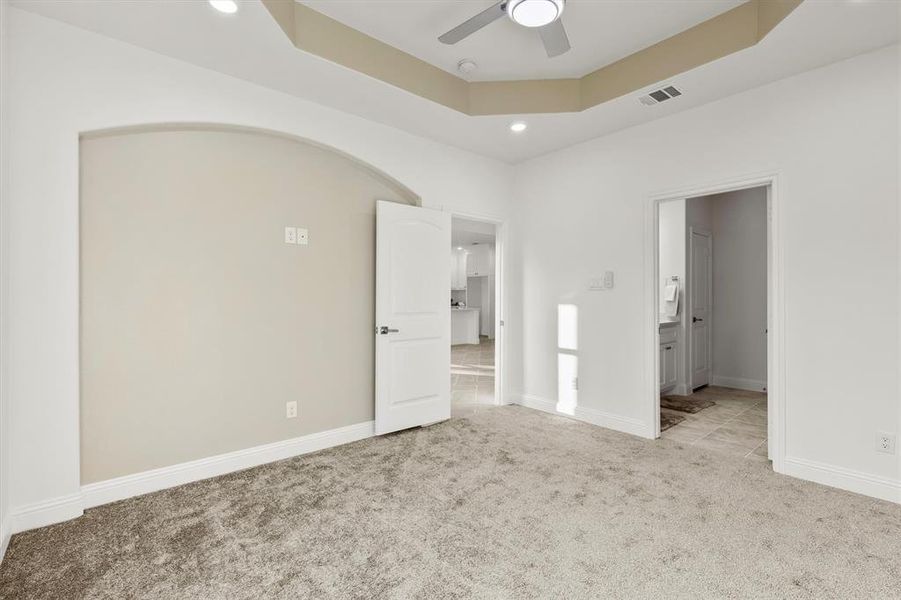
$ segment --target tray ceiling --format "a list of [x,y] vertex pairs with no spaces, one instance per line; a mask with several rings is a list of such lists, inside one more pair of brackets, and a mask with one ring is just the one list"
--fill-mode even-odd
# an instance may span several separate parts
[[298,49],[359,72],[467,115],[488,115],[580,112],[753,46],[762,40],[801,4],[801,0],[749,0],[680,32],[608,64],[574,78],[489,81],[467,81],[432,64],[293,0],[261,0],[289,39]]
[[[684,92],[679,98],[649,107],[639,102],[638,96],[660,86],[656,84],[581,112],[515,116],[503,115],[473,117],[296,48],[259,0],[241,0],[237,15],[222,15],[204,2],[135,2],[131,0],[12,0],[15,7],[268,88],[446,144],[514,164],[632,126],[679,113],[793,75],[898,42],[898,7],[897,2],[850,0],[804,2],[758,44],[667,80]],[[509,126],[514,119],[528,122],[528,130],[520,134],[511,133]]]
[[572,45],[571,51],[552,59],[548,58],[538,36],[531,31],[503,18],[454,45],[439,43],[438,36],[496,2],[491,0],[412,1],[408,0],[303,0],[303,4],[340,22],[454,75],[458,75],[457,64],[462,58],[473,59],[479,67],[465,78],[471,81],[577,78],[649,46],[742,4],[745,0],[694,0],[689,2],[669,0],[568,0],[562,18]]

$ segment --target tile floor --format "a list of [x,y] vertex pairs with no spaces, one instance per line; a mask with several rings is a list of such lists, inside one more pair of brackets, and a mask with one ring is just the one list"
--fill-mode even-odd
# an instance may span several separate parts
[[765,393],[747,391],[714,386],[709,386],[696,391],[692,396],[715,401],[715,405],[692,414],[661,408],[662,412],[685,417],[682,422],[663,432],[661,437],[678,441],[704,448],[742,456],[750,460],[767,461],[767,397]]
[[482,336],[478,345],[455,345],[451,347],[451,390],[452,418],[469,415],[494,405],[495,367],[495,340]]

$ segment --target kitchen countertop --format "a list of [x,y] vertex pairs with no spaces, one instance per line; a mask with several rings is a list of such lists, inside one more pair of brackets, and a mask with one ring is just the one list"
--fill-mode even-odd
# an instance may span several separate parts
[[451,311],[453,312],[457,311],[461,312],[468,311],[477,311],[480,309],[476,308],[472,308],[466,307],[462,308],[456,307],[451,307]]

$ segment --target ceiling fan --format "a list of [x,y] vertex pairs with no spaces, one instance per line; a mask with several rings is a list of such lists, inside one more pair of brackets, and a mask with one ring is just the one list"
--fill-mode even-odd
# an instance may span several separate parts
[[549,58],[558,56],[570,50],[571,46],[560,18],[564,8],[565,0],[502,0],[437,38],[444,44],[453,45],[505,15],[519,25],[537,29]]

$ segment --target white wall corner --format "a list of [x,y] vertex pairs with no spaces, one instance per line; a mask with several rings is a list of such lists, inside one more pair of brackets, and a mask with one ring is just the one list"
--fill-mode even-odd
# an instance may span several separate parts
[[878,476],[800,458],[787,456],[784,461],[782,473],[791,476],[824,485],[873,497],[896,503],[901,504],[901,480]]
[[608,413],[597,409],[582,407],[576,407],[572,415],[557,410],[556,402],[533,395],[521,394],[516,398],[514,403],[524,407],[565,417],[593,425],[649,439],[654,439],[655,435],[653,426],[640,420]]

